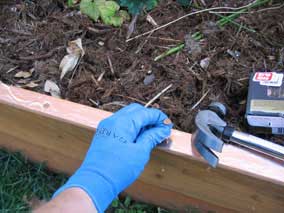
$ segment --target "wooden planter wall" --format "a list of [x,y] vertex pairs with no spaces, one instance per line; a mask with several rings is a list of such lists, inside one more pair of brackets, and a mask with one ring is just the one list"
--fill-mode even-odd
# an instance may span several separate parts
[[[173,130],[172,135],[172,143],[167,146],[160,146],[152,154],[150,162],[139,179],[124,192],[136,199],[184,212],[191,206],[206,210],[212,210],[218,212],[284,212],[284,163],[271,159],[265,158],[255,153],[230,145],[225,145],[223,153],[219,154],[220,164],[217,169],[210,168],[196,153],[191,142],[191,135],[187,133]],[[63,100],[6,85],[0,82],[0,147],[15,151],[21,151],[34,161],[45,161],[51,169],[72,174],[82,161],[99,121],[110,115],[111,113]]]

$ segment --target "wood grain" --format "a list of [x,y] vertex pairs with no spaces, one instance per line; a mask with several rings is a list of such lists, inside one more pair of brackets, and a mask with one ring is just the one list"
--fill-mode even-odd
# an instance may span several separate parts
[[[190,134],[174,130],[172,134],[172,141],[169,145],[161,146],[153,152],[150,162],[137,182],[132,185],[126,192],[137,199],[185,212],[190,205],[206,210],[210,209],[219,212],[284,212],[284,171],[283,162],[276,161],[234,146],[226,145],[222,154],[219,154],[220,164],[217,169],[210,169],[196,153],[190,140]],[[70,174],[79,166],[89,145],[93,134],[100,120],[110,115],[111,113],[99,110],[62,100],[5,85],[0,82],[0,145],[10,150],[19,150],[25,153],[31,160],[46,161],[50,168]]]

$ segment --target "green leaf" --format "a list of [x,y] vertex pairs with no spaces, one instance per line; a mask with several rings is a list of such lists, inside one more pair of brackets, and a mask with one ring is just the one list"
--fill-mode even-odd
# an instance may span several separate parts
[[152,1],[147,1],[146,5],[146,9],[148,10],[152,10],[154,8],[158,5],[158,1],[154,0],[150,0]]
[[99,1],[101,2],[96,2],[101,17],[111,17],[115,15],[116,13],[120,8],[120,7],[116,2],[112,1]]
[[111,17],[110,22],[110,24],[116,27],[120,27],[123,23],[123,18],[118,16],[114,16],[116,17]]
[[121,17],[117,16],[116,15],[116,14],[120,7],[116,2],[112,1],[102,1],[97,4],[98,5],[99,13],[100,11],[100,16],[102,20],[105,24],[116,26],[121,26],[123,22],[123,20]]
[[100,17],[104,24],[111,25],[118,27],[122,25],[124,21],[130,19],[130,18],[126,11],[120,11],[120,7],[115,1],[97,0],[91,1],[93,0],[82,0],[80,6],[80,8],[82,13],[87,15],[95,21],[97,21],[99,17]]
[[131,18],[129,14],[126,12],[128,11],[122,10],[119,11],[119,16],[122,17],[123,21],[129,21]]
[[95,21],[97,21],[99,17],[100,13],[97,6],[96,7],[96,3],[91,0],[82,0],[80,3],[80,11],[84,14],[88,16]]

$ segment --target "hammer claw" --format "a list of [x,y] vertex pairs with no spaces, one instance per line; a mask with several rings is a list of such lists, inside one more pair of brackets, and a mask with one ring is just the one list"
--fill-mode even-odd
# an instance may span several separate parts
[[194,142],[195,142],[195,146],[198,151],[203,157],[212,167],[216,167],[218,163],[218,158],[214,153],[212,150],[219,152],[222,152],[222,150],[224,143],[219,137],[221,136],[227,124],[214,112],[210,110],[203,110],[199,112],[198,113],[195,119],[195,122],[197,129],[195,133]]
[[203,143],[199,141],[196,141],[195,144],[196,149],[197,149],[200,154],[209,164],[211,166],[215,168],[217,167],[219,160],[218,158],[210,149],[203,145]]
[[[201,143],[206,147],[218,152],[222,152],[222,147],[223,149],[224,142],[213,134],[209,128],[204,127],[205,128],[199,128],[196,132],[196,140],[197,140]],[[207,130],[206,130],[207,128],[209,129]]]

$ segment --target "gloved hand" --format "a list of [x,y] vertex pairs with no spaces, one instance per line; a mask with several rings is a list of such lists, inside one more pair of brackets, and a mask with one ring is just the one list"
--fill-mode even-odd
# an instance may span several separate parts
[[137,104],[132,104],[125,107],[106,119],[100,122],[91,145],[81,166],[69,180],[55,193],[54,197],[67,188],[75,187],[79,187],[85,191],[91,198],[99,212],[103,212],[117,195],[136,180],[143,170],[149,160],[151,151],[154,147],[168,137],[169,137],[172,126],[167,117],[164,113],[157,109],[149,109]]

